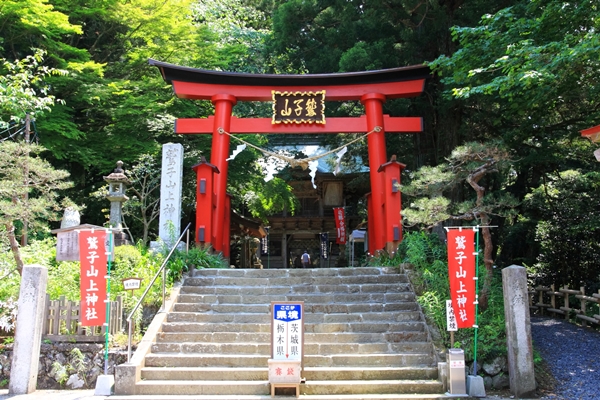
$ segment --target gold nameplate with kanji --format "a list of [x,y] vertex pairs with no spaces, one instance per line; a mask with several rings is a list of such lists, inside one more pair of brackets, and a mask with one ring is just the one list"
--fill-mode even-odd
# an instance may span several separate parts
[[325,107],[325,90],[316,92],[286,92],[272,91],[273,105],[273,113],[272,124],[276,124],[285,123],[283,124],[294,123],[325,124],[325,117],[324,113]]

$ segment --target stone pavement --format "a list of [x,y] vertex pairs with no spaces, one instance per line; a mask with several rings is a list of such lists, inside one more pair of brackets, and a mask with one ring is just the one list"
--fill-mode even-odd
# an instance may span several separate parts
[[18,395],[8,395],[8,389],[0,389],[0,400],[78,400],[104,400],[109,398],[106,396],[94,396],[94,390],[38,390],[30,394]]
[[[86,390],[38,390],[33,393],[24,395],[8,395],[8,389],[0,389],[0,400],[80,400],[110,400],[110,396],[94,396],[94,389]],[[503,395],[489,394],[484,398],[487,400],[518,400],[508,394]],[[290,399],[294,399],[294,396],[286,396]],[[378,397],[377,396],[373,396],[374,400]]]

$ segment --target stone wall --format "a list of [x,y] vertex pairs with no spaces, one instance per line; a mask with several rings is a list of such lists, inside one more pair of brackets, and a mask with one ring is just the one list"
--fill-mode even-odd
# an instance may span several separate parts
[[[42,343],[40,351],[40,361],[38,369],[37,389],[59,389],[63,388],[74,389],[91,389],[95,388],[97,376],[104,374],[104,345],[95,343]],[[0,345],[0,388],[8,388],[12,358],[12,344]],[[127,350],[114,349],[109,351],[108,364],[108,373],[113,374],[115,365],[127,362]]]
[[[500,356],[490,361],[477,364],[477,375],[482,376],[484,381],[485,390],[497,390],[509,388],[509,374],[507,358],[506,356]],[[475,375],[473,369],[473,363],[468,364],[468,375]]]

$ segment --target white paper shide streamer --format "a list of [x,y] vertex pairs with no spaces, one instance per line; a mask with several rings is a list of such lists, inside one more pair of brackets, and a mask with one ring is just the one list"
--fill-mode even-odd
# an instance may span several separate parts
[[273,179],[274,178],[274,174],[278,171],[278,166],[275,164],[271,163],[266,165],[266,175],[264,179],[265,182],[267,182]]
[[311,177],[311,181],[314,189],[318,188],[317,187],[314,181],[314,180],[316,176],[318,164],[318,160],[314,160],[309,162],[309,168],[310,172],[309,174]]
[[236,150],[234,150],[230,157],[225,160],[228,161],[235,159],[236,156],[241,152],[246,149],[246,144],[242,144],[237,146]]
[[345,147],[335,154],[337,155],[336,165],[333,173],[335,177],[336,176],[339,174],[340,170],[340,165],[342,157],[345,155],[348,149],[346,145]]

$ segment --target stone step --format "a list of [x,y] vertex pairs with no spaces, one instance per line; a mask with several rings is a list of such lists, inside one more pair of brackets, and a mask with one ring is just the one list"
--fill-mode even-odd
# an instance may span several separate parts
[[[400,393],[421,394],[433,393],[442,391],[441,383],[431,380],[376,380],[372,381],[308,381],[300,385],[300,393],[307,396],[318,395],[381,394],[396,394]],[[209,395],[214,394],[234,396],[239,395],[265,395],[270,393],[270,386],[267,380],[253,381],[236,380],[232,381],[191,381],[187,380],[179,381],[150,380],[138,382],[138,394],[187,395]]]
[[[318,343],[322,344],[327,343],[375,343],[386,342],[390,343],[399,342],[426,342],[428,337],[427,332],[421,331],[409,331],[407,332],[383,333],[355,333],[347,332],[325,333],[305,333],[304,340],[305,344]],[[157,335],[157,343],[174,343],[197,342],[227,343],[253,342],[258,343],[270,343],[271,336],[269,332],[207,332],[191,333],[169,332],[162,332]]]
[[304,365],[307,367],[337,367],[341,366],[352,367],[365,367],[388,366],[388,367],[433,366],[433,357],[430,351],[426,353],[411,353],[379,354],[375,353],[367,354],[342,354],[320,355],[304,355]]
[[[437,379],[437,368],[427,367],[357,367],[305,367],[301,376],[308,381],[339,380],[400,380]],[[217,367],[177,367],[173,368],[157,367],[143,367],[140,372],[143,380],[182,380],[195,381],[206,380],[210,381],[223,380],[268,380],[268,367],[243,368]]]
[[219,367],[147,367],[141,368],[141,376],[143,380],[159,380],[168,381],[173,380],[186,381],[200,381],[205,380],[212,381],[227,380],[225,381],[238,380],[268,380],[268,367],[247,367],[243,368]]
[[[425,332],[425,323],[421,321],[411,321],[409,322],[385,322],[381,323],[375,322],[339,323],[317,324],[305,324],[305,334],[310,333],[381,333],[402,334],[408,332]],[[271,333],[271,326],[270,321],[267,323],[207,323],[185,322],[167,322],[162,325],[163,332],[180,332],[184,333],[203,332],[228,332],[232,333],[255,332]]]
[[[313,304],[329,305],[330,304],[354,304],[377,303],[411,302],[415,301],[415,297],[408,287],[404,291],[395,290],[391,290],[387,293],[379,292],[356,293],[348,294],[343,293],[333,294],[315,294],[255,295],[237,294],[229,295],[218,295],[185,293],[185,287],[181,289],[183,293],[179,295],[178,302],[183,303],[231,304],[258,304],[260,305],[269,304],[273,301],[304,301],[305,306]],[[393,289],[400,289],[397,286]]]
[[[167,316],[139,371],[141,378],[134,389],[140,396],[127,396],[129,400],[139,397],[149,400],[186,399],[269,399],[268,360],[271,356],[271,301],[304,301],[304,367],[300,398],[311,399],[439,399],[443,390],[441,383],[436,380],[438,373],[434,351],[425,322],[407,277],[395,268],[363,268],[266,270],[207,269],[194,271],[192,276],[185,280],[173,309]],[[277,389],[279,394],[291,395],[291,389]],[[114,396],[110,400],[120,400]]]
[[[259,354],[215,354],[181,353],[174,354],[164,353],[151,353],[145,357],[145,366],[151,367],[263,367],[268,364],[269,355]],[[433,360],[432,353],[426,353],[366,354],[304,355],[304,363],[305,367],[321,367],[344,366],[350,367],[367,366],[391,366],[396,367],[421,366],[432,366]]]
[[317,283],[312,285],[278,286],[217,286],[213,285],[209,286],[194,286],[186,285],[182,287],[182,294],[224,295],[238,295],[242,294],[258,296],[274,296],[308,294],[332,294],[336,293],[340,294],[394,292],[405,292],[410,291],[409,284],[405,283],[391,284],[387,283],[358,285],[325,285]]
[[[350,323],[371,322],[391,322],[412,321],[419,320],[421,315],[419,311],[398,311],[391,313],[376,313],[372,312],[362,313],[336,313],[332,314],[326,313],[304,313],[304,324]],[[271,322],[271,315],[267,313],[258,314],[254,313],[209,314],[182,312],[171,312],[167,318],[167,322],[185,322],[218,323],[228,322],[237,323],[255,323],[262,324]]]
[[325,394],[329,395],[372,394],[395,394],[400,393],[423,394],[441,392],[443,389],[441,382],[433,380],[363,380],[341,381],[308,381],[301,386],[301,393],[308,395],[316,394],[321,395]]
[[[314,313],[354,313],[377,312],[414,311],[419,309],[418,304],[413,301],[403,301],[401,302],[368,304],[305,304],[304,310],[305,314]],[[174,312],[220,313],[255,313],[262,314],[266,313],[270,314],[270,304],[208,304],[203,302],[199,303],[187,303],[179,302],[174,305]]]
[[207,277],[214,276],[237,277],[277,278],[282,277],[324,277],[331,276],[335,277],[340,276],[374,275],[378,276],[397,275],[406,275],[400,274],[398,268],[388,267],[359,267],[357,268],[338,268],[294,269],[200,269],[196,269],[192,272],[194,277]]
[[145,367],[222,367],[237,368],[250,368],[263,367],[268,364],[269,355],[244,354],[236,355],[226,355],[212,354],[208,355],[202,354],[178,354],[176,355],[165,353],[158,354],[153,353],[146,355],[145,362]]
[[247,381],[243,380],[223,381],[174,381],[150,380],[148,381],[140,381],[137,385],[137,390],[139,394],[185,395],[211,395],[218,394],[222,396],[243,395],[264,395],[270,393],[270,387],[267,380],[256,381],[252,380]]
[[[416,342],[390,343],[383,342],[379,343],[304,343],[304,354],[319,354],[323,355],[332,354],[345,354],[398,353],[426,353],[432,351],[432,345],[427,342]],[[271,343],[241,342],[222,343],[200,342],[186,342],[180,343],[172,342],[170,343],[157,343],[152,345],[151,349],[152,353],[185,353],[220,354],[224,355],[231,354],[250,354],[271,355]]]
[[268,277],[254,277],[200,276],[189,277],[184,279],[183,286],[216,286],[261,287],[279,286],[296,287],[322,285],[335,287],[340,286],[358,286],[370,284],[389,284],[408,283],[408,279],[406,275],[402,274],[388,275],[370,275],[348,276],[296,276]]
[[407,367],[394,367],[383,366],[379,367],[304,367],[302,375],[307,381],[318,381],[331,380],[335,381],[344,380],[397,380],[436,379],[438,375],[438,371],[437,367],[421,367],[417,366]]
[[[130,395],[126,396],[114,395],[110,395],[110,400],[262,400],[285,399],[295,398],[292,393],[285,396],[277,395],[271,398],[270,394],[260,395],[237,395],[233,397],[230,395],[164,395],[156,394],[154,395]],[[305,395],[301,394],[297,399],[302,400],[436,400],[449,398],[444,394],[434,394],[371,394],[331,395]],[[276,389],[278,391],[283,389]]]

